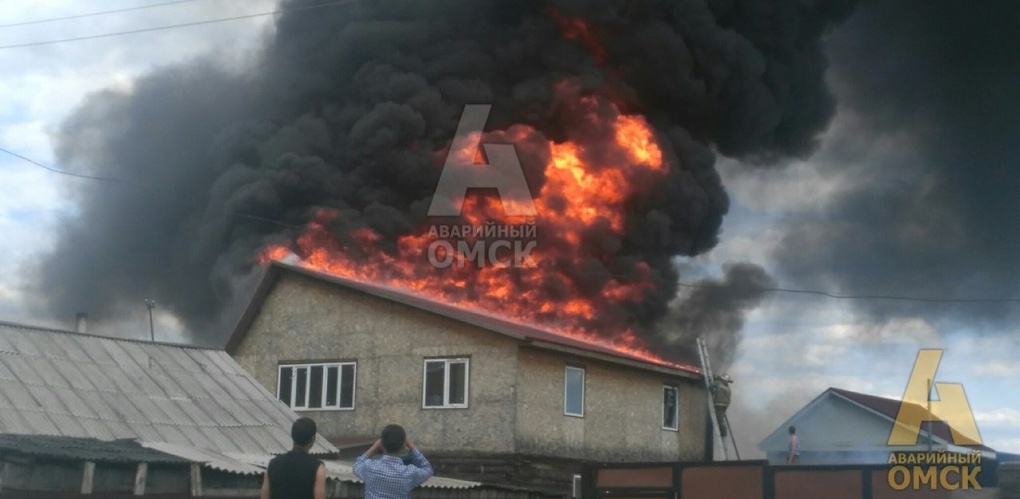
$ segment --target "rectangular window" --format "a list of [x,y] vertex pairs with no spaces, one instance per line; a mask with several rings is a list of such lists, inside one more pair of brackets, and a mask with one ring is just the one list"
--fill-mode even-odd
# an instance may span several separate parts
[[306,407],[307,395],[307,367],[303,367],[301,368],[295,368],[296,376],[294,391],[294,401],[291,407]]
[[564,405],[564,415],[583,417],[584,413],[584,398],[585,372],[583,368],[567,366],[565,372]]
[[326,376],[326,406],[332,406],[337,405],[339,378],[339,366],[328,366]]
[[454,359],[426,359],[424,363],[423,386],[423,408],[466,408],[468,404],[469,370],[469,359],[462,358]]
[[278,383],[278,398],[289,406],[291,405],[292,387],[293,369],[283,369],[281,368],[279,372]]
[[678,431],[679,410],[678,395],[678,388],[674,386],[663,386],[663,404],[662,406],[663,412],[662,429]]
[[308,405],[309,408],[322,408],[323,404],[325,383],[323,370],[323,366],[310,366]]
[[340,400],[340,408],[354,408],[355,396],[356,364],[346,364],[341,367]]
[[279,365],[278,387],[277,394],[279,399],[291,408],[312,410],[325,409],[335,409],[342,410],[354,408],[354,394],[356,382],[356,363],[315,363],[317,364]]

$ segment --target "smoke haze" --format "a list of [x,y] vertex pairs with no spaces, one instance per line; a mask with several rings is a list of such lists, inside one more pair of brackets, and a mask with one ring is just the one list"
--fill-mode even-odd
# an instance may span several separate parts
[[[795,0],[643,1],[578,0],[505,2],[474,0],[369,1],[282,14],[255,64],[232,70],[209,58],[154,71],[138,80],[129,91],[110,90],[90,96],[59,130],[56,147],[62,164],[78,171],[123,179],[132,185],[84,185],[77,189],[78,213],[64,222],[54,250],[30,270],[51,314],[60,318],[82,309],[101,321],[143,297],[152,297],[183,321],[199,343],[218,343],[245,289],[260,247],[293,239],[321,207],[341,213],[343,224],[330,228],[341,240],[359,227],[369,227],[390,241],[421,226],[440,173],[434,154],[448,147],[465,104],[491,103],[490,131],[523,123],[558,141],[569,135],[556,111],[555,84],[567,80],[582,92],[610,98],[625,113],[642,113],[657,132],[670,169],[668,177],[629,208],[623,238],[594,231],[585,237],[595,249],[585,267],[590,274],[617,272],[643,262],[651,267],[660,285],[637,309],[627,311],[637,331],[651,332],[662,319],[684,327],[722,327],[735,339],[745,312],[760,300],[752,286],[771,282],[760,268],[732,266],[723,281],[738,288],[725,296],[705,288],[669,308],[678,288],[673,257],[701,255],[715,246],[729,202],[715,167],[715,151],[756,164],[809,155],[836,108],[826,84],[822,36],[852,12],[855,1],[804,2]],[[283,9],[322,3],[314,0],[282,1]],[[544,180],[524,165],[533,190]],[[666,349],[676,340],[667,336],[652,342]],[[734,307],[734,316],[700,307]],[[564,20],[584,20],[586,31]]]
[[[868,3],[827,42],[845,126],[813,161],[823,176],[845,175],[840,192],[817,212],[792,215],[783,226],[788,232],[776,252],[776,270],[791,286],[827,289],[835,293],[910,296],[939,299],[1018,298],[1016,283],[1020,273],[1020,226],[1015,219],[1020,210],[1020,150],[1017,139],[1020,129],[1016,81],[1020,81],[1020,38],[1012,35],[1020,17],[1020,3],[995,0],[972,5],[943,0],[923,3],[893,0]],[[878,321],[919,316],[941,321],[958,321],[970,328],[1016,323],[1016,303],[929,303],[894,300],[862,300],[853,303],[859,313]]]
[[699,361],[695,340],[700,336],[704,338],[712,364],[713,371],[722,375],[731,366],[740,341],[747,314],[758,307],[766,297],[770,289],[776,286],[774,279],[761,267],[750,263],[725,264],[723,279],[705,279],[696,283],[690,292],[673,302],[654,339],[660,351],[679,351],[686,360],[697,365]]

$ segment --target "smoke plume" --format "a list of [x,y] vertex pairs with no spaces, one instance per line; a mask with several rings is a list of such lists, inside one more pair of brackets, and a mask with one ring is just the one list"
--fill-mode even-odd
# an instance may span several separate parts
[[1012,35],[1020,17],[1020,3],[994,0],[968,6],[945,0],[927,2],[922,9],[912,2],[897,0],[865,3],[857,14],[828,41],[841,107],[840,130],[813,161],[823,176],[848,178],[823,210],[795,215],[787,223],[788,232],[777,252],[778,273],[798,286],[849,294],[905,296],[936,300],[961,300],[957,303],[892,300],[865,300],[854,302],[857,310],[874,320],[919,317],[970,330],[1016,323],[1016,302],[979,300],[1018,297],[1016,282],[1020,276],[1019,169],[1020,112],[1016,82],[1020,79],[1020,38]]
[[[588,257],[572,284],[582,289],[606,285],[603,276],[649,267],[658,285],[631,309],[621,312],[638,332],[652,331],[676,293],[678,274],[670,259],[701,254],[714,247],[729,201],[714,166],[716,152],[757,162],[809,154],[836,107],[823,79],[827,65],[819,39],[853,10],[854,1],[746,0],[655,1],[567,0],[505,2],[493,0],[367,0],[350,4],[288,12],[278,18],[275,32],[252,67],[229,71],[206,59],[155,71],[139,79],[129,91],[107,91],[91,96],[61,128],[57,142],[61,164],[94,174],[125,179],[130,185],[83,185],[76,193],[80,212],[65,222],[54,249],[34,269],[35,279],[54,316],[85,309],[100,320],[142,296],[153,297],[185,322],[201,341],[212,343],[221,338],[215,325],[238,294],[236,283],[252,270],[259,250],[268,244],[291,241],[323,207],[341,215],[330,230],[341,239],[364,227],[390,242],[421,227],[440,172],[435,153],[448,148],[465,104],[492,103],[489,131],[522,124],[557,142],[578,133],[563,116],[557,89],[565,81],[579,93],[611,102],[622,113],[643,115],[655,131],[670,172],[627,207],[623,236],[593,230],[583,238]],[[682,327],[739,329],[740,313],[722,311],[722,306],[744,311],[760,299],[743,284],[768,281],[759,270],[739,266],[729,269],[725,282],[736,287],[730,294],[701,289],[673,312],[674,323]],[[532,190],[544,183],[543,173],[523,165]],[[319,0],[284,0],[281,9],[315,5]]]
[[723,279],[705,279],[698,282],[690,293],[674,302],[658,328],[659,334],[655,338],[659,350],[679,352],[681,357],[692,363],[697,363],[696,338],[702,337],[705,341],[714,371],[721,374],[731,366],[747,314],[759,306],[768,293],[767,289],[776,287],[775,281],[759,266],[747,263],[725,265]]

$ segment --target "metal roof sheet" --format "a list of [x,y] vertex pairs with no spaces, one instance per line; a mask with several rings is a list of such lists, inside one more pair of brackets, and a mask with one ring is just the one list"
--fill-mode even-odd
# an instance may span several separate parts
[[200,463],[211,468],[232,473],[250,475],[262,474],[264,469],[234,458],[222,453],[193,447],[159,442],[142,442],[141,446],[178,457],[189,462]]
[[53,423],[49,417],[49,415],[38,411],[29,411],[30,413],[26,415],[29,421],[29,425],[34,434],[47,435],[54,435],[58,434],[59,430],[55,423]]
[[105,421],[100,419],[92,419],[82,418],[78,420],[84,428],[84,433],[95,436],[93,437],[100,440],[113,440],[121,437],[113,433]]
[[[247,475],[261,475],[274,455],[264,453],[222,452],[194,446],[162,442],[140,442],[134,439],[98,440],[100,439],[44,435],[22,435],[0,434],[0,452],[12,452],[36,457],[99,462],[198,463],[210,468],[231,473]],[[328,460],[323,460],[329,479],[359,483],[363,483],[353,472],[353,463]],[[481,483],[440,477],[432,477],[422,485],[427,488],[464,489],[478,487]]]
[[146,462],[183,463],[188,461],[175,456],[145,448],[134,440],[126,439],[103,441],[98,439],[39,435],[18,435],[2,434],[0,438],[0,450],[39,457],[102,462]]
[[[363,481],[354,474],[352,462],[331,460],[322,460],[326,470],[327,478],[346,482],[363,483]],[[479,482],[432,476],[421,486],[427,488],[460,489],[476,488],[483,485]],[[267,468],[269,460],[274,456],[255,454],[246,454],[228,453],[230,458],[256,466],[261,470]]]
[[[0,322],[0,434],[55,436],[104,440],[132,438],[147,442],[159,442],[207,451],[270,454],[286,452],[292,445],[289,433],[291,423],[298,417],[255,381],[224,351],[185,346],[120,339]],[[336,449],[320,436],[312,452],[316,454],[335,453]]]
[[10,410],[12,406],[4,402],[0,401],[1,406],[0,409],[0,426],[7,428],[10,433],[16,433],[23,434],[32,432],[25,415],[21,411]]

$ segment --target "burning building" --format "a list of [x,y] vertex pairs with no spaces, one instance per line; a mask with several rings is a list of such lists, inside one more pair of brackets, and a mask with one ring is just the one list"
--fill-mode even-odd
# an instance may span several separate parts
[[[121,182],[75,193],[80,202],[31,278],[54,313],[88,309],[100,323],[142,295],[153,297],[192,331],[218,331],[235,318],[263,265],[270,267],[228,345],[240,364],[295,409],[313,412],[333,436],[371,436],[383,421],[405,422],[429,450],[468,452],[470,465],[492,455],[511,476],[521,457],[624,460],[699,459],[706,453],[706,393],[684,352],[701,333],[731,356],[746,311],[756,306],[770,280],[762,269],[745,263],[727,267],[725,280],[678,298],[679,259],[701,255],[715,247],[729,200],[714,165],[717,153],[759,164],[810,153],[836,108],[824,79],[823,34],[851,13],[855,0],[698,0],[683,2],[648,0],[383,0],[340,2],[281,0],[274,30],[249,65],[239,68],[208,57],[153,71],[126,87],[93,94],[57,133],[57,156],[66,167]],[[452,164],[458,179],[502,176],[508,184],[468,182],[444,200],[460,208],[454,212],[430,210]],[[491,111],[481,122],[461,130],[467,111],[481,104]],[[196,332],[195,342],[218,345],[224,338]],[[274,261],[292,252],[302,259],[299,268]]]
[[659,360],[639,351],[626,352],[425,297],[397,288],[321,273],[304,266],[272,262],[226,348],[241,366],[294,410],[317,420],[321,431],[340,447],[349,442],[372,442],[386,423],[397,423],[407,427],[412,438],[423,447],[438,472],[447,476],[561,492],[569,491],[571,477],[587,461],[704,460],[711,446],[707,431],[707,399],[699,371],[692,366]]
[[[759,302],[770,279],[761,268],[744,263],[727,267],[725,280],[678,298],[679,260],[714,248],[729,201],[714,165],[717,152],[755,164],[808,154],[836,109],[824,80],[823,34],[851,13],[855,0],[616,1],[612,0],[391,0],[340,2],[281,0],[274,31],[251,64],[235,70],[209,57],[154,71],[125,88],[93,94],[56,134],[61,165],[122,182],[108,189],[80,190],[78,206],[31,279],[54,313],[88,309],[100,323],[143,294],[155,298],[192,331],[218,331],[235,319],[263,265],[270,267],[228,345],[238,362],[291,407],[313,413],[334,436],[372,436],[383,421],[404,422],[430,451],[460,451],[467,461],[511,480],[534,457],[530,482],[540,484],[550,457],[574,467],[579,460],[698,459],[706,454],[706,394],[685,352],[702,333],[725,364],[739,335],[743,314]],[[453,213],[430,210],[451,164],[461,180],[498,169],[510,184],[469,182],[445,200],[460,208]],[[478,126],[461,130],[468,109],[481,104],[491,110]],[[292,252],[302,259],[300,268],[274,261]],[[195,342],[220,345],[222,336],[195,334]]]
[[[853,0],[818,2],[760,0],[683,2],[579,0],[505,2],[472,0],[327,2],[283,0],[272,37],[250,66],[232,71],[206,59],[156,71],[139,79],[129,90],[111,90],[91,96],[59,132],[58,151],[62,164],[127,182],[117,188],[81,192],[79,209],[58,237],[52,255],[37,267],[37,283],[54,311],[90,310],[99,322],[139,295],[152,296],[194,331],[214,331],[235,318],[259,264],[293,251],[319,271],[353,280],[403,288],[433,300],[495,314],[624,351],[680,360],[694,335],[711,332],[732,337],[708,344],[733,346],[744,312],[760,301],[764,271],[739,266],[722,285],[754,291],[734,301],[704,296],[677,304],[678,258],[703,254],[715,246],[729,202],[713,163],[716,152],[758,163],[807,154],[834,111],[834,101],[824,84],[823,33],[852,12]],[[462,194],[459,216],[437,217],[428,214],[449,157],[485,170],[513,156],[535,211],[523,217],[507,207],[523,201],[485,184]],[[458,136],[457,129],[467,105],[491,105],[491,114],[475,137]],[[224,338],[198,335],[195,341],[216,344]]]

